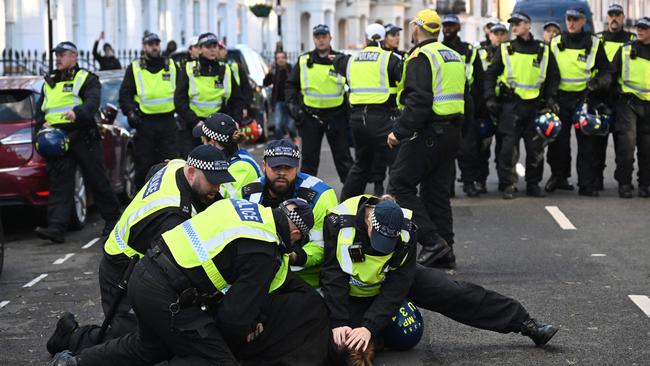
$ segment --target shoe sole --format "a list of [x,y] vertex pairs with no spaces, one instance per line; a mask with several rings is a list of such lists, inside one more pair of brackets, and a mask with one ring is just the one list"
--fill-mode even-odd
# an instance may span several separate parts
[[447,248],[443,250],[438,252],[435,256],[430,258],[425,262],[421,261],[418,258],[417,263],[418,263],[424,266],[431,267],[433,267],[436,261],[442,258],[446,255],[451,251],[451,247],[447,247]]

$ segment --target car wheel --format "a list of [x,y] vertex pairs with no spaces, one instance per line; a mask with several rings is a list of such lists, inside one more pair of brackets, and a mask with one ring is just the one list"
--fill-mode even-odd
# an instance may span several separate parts
[[137,193],[135,182],[135,165],[133,153],[133,150],[129,148],[126,153],[124,162],[123,163],[124,168],[122,180],[124,189],[121,193],[119,197],[122,203],[126,205],[130,203]]
[[88,204],[86,192],[85,181],[80,168],[77,168],[74,179],[74,186],[73,205],[69,227],[72,230],[81,230],[85,224],[87,217],[87,204]]

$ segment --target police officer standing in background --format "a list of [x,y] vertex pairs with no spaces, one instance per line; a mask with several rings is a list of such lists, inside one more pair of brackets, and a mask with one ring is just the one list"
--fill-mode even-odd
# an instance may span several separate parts
[[236,85],[232,71],[225,63],[219,61],[219,39],[214,33],[205,33],[199,36],[199,46],[202,52],[198,60],[186,63],[185,69],[178,72],[178,80],[174,98],[176,110],[185,128],[181,131],[183,143],[180,149],[181,153],[201,144],[200,140],[192,135],[193,128],[199,123],[215,112],[227,113],[237,121],[241,121],[244,104],[240,89]]
[[134,150],[135,166],[135,184],[138,189],[144,185],[146,174],[150,167],[165,160],[174,158],[176,154],[175,146],[177,130],[176,122],[174,116],[174,95],[177,73],[176,64],[170,58],[161,56],[160,39],[156,33],[150,33],[143,38],[143,56],[139,59],[132,62],[127,68],[120,88],[119,97],[120,108],[127,117],[129,125],[136,130]]
[[[559,116],[563,126],[556,140],[549,145],[547,157],[552,173],[545,187],[546,192],[552,192],[557,189],[570,190],[575,188],[567,181],[571,174],[570,126],[577,108],[584,103],[587,92],[593,92],[607,87],[611,81],[608,72],[609,64],[602,43],[598,37],[583,30],[586,20],[583,8],[572,8],[567,10],[565,15],[568,32],[564,32],[552,40],[550,46],[557,62],[560,73],[559,91],[557,97],[560,108]],[[578,145],[577,167],[578,171],[579,194],[589,196],[598,196],[595,175],[596,160],[594,139],[583,134],[580,130],[576,130]],[[597,70],[596,76],[592,77],[593,70]]]
[[616,114],[616,166],[615,177],[619,185],[619,195],[623,198],[632,198],[632,177],[635,146],[638,150],[638,196],[646,198],[650,197],[650,52],[650,17],[643,17],[636,24],[638,39],[622,46],[617,52],[612,62],[613,76],[617,78],[619,92],[622,94],[617,103]]
[[546,44],[550,44],[551,40],[561,32],[561,29],[559,24],[553,21],[550,21],[543,24],[543,35],[544,41]]
[[390,166],[394,160],[397,152],[386,144],[386,139],[391,130],[397,111],[396,99],[397,85],[401,77],[402,63],[399,57],[380,47],[380,42],[385,38],[385,28],[380,24],[375,23],[367,26],[366,31],[366,47],[356,56],[341,56],[335,60],[335,67],[338,73],[345,74],[350,90],[349,100],[352,107],[350,119],[355,149],[355,161],[353,166],[350,170],[341,193],[341,200],[364,193],[366,185],[372,172],[374,162],[377,157],[381,157],[385,164]]
[[252,103],[253,97],[252,89],[245,68],[236,61],[228,59],[228,50],[226,44],[221,40],[217,43],[219,51],[219,60],[227,65],[231,70],[236,86],[240,89],[240,93],[244,104],[244,108],[242,111],[242,120],[248,118],[248,113]]
[[322,138],[326,134],[340,181],[344,182],[353,163],[349,147],[348,111],[344,93],[345,78],[336,72],[333,66],[333,59],[341,53],[332,50],[330,30],[327,25],[320,24],[313,28],[313,37],[315,49],[300,56],[298,64],[294,67],[287,80],[286,87],[286,99],[290,113],[295,120],[302,140],[301,146],[303,159],[301,171],[314,176],[317,175],[320,158]]
[[479,130],[474,118],[476,102],[480,100],[480,94],[483,88],[483,84],[484,72],[475,48],[470,44],[461,40],[458,34],[461,28],[460,21],[457,15],[453,14],[448,14],[443,17],[442,21],[444,37],[443,44],[448,47],[459,53],[465,65],[465,73],[469,94],[466,95],[463,127],[462,130],[462,141],[458,158],[458,162],[461,173],[461,180],[463,183],[463,190],[469,197],[477,197],[479,193],[475,186],[479,173],[479,149],[480,145]]
[[98,77],[87,70],[79,67],[77,63],[78,50],[72,42],[61,42],[53,50],[56,56],[56,71],[46,76],[35,112],[36,130],[44,128],[55,127],[66,132],[70,140],[69,150],[62,157],[48,160],[47,167],[49,186],[48,211],[48,227],[36,227],[35,232],[38,237],[57,243],[63,243],[66,229],[70,220],[73,201],[76,168],[80,168],[103,218],[106,222],[101,236],[107,236],[120,215],[120,205],[107,176],[103,160],[103,151],[100,141],[100,135],[94,118],[100,105],[101,87]]
[[499,109],[495,89],[498,83],[501,105],[498,129],[502,142],[498,167],[499,182],[504,186],[503,199],[514,199],[517,177],[515,166],[518,160],[520,139],[523,138],[526,150],[526,195],[534,197],[545,197],[539,185],[543,175],[544,154],[544,140],[537,134],[534,121],[539,113],[542,97],[546,102],[546,107],[557,113],[559,108],[554,98],[558,86],[559,74],[556,63],[547,45],[541,41],[535,40],[530,32],[531,20],[527,13],[515,12],[508,21],[515,39],[501,44],[486,74],[485,87],[486,104],[491,114],[498,115]]
[[[618,4],[611,4],[608,9],[607,14],[608,29],[598,34],[598,36],[603,44],[608,59],[611,63],[617,51],[626,43],[634,40],[637,37],[632,33],[624,30],[625,18],[624,10],[622,6]],[[596,140],[596,157],[598,161],[597,190],[603,190],[603,175],[605,167],[607,144],[608,146],[609,135],[603,136],[593,136]],[[611,90],[603,90],[595,97],[598,103],[605,103],[610,115],[614,114],[616,107],[617,94]]]
[[453,179],[455,159],[460,144],[464,110],[465,74],[464,62],[457,53],[437,40],[441,27],[441,19],[435,11],[426,9],[417,13],[411,24],[413,41],[416,45],[405,62],[404,74],[398,88],[398,102],[404,106],[403,112],[394,124],[392,132],[388,136],[388,145],[394,147],[401,146],[390,173],[389,191],[400,205],[413,211],[413,219],[420,229],[420,243],[423,247],[417,262],[429,266],[455,267],[455,257],[450,247],[454,239],[452,213],[450,203],[450,185]]

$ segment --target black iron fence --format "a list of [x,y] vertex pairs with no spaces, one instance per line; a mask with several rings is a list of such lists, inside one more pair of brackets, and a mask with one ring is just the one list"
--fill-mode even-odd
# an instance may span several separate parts
[[[44,75],[48,73],[49,69],[49,56],[51,55],[46,52],[34,50],[26,50],[4,49],[2,52],[2,57],[0,61],[0,74],[5,76],[10,75]],[[78,63],[81,67],[94,71],[99,71],[99,63],[95,61],[91,51],[83,50],[79,50]],[[115,55],[124,69],[132,60],[140,57],[141,50],[118,50]]]

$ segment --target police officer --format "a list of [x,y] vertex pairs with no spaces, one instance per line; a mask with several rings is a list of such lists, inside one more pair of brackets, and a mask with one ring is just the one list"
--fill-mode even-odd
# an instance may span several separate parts
[[544,41],[546,44],[550,44],[551,40],[561,32],[561,29],[559,24],[553,21],[549,21],[543,24],[543,35]]
[[322,138],[326,134],[340,182],[344,182],[353,163],[349,147],[349,130],[344,90],[345,78],[336,72],[333,66],[333,59],[341,53],[332,50],[329,26],[321,24],[313,27],[313,38],[315,49],[300,56],[298,63],[291,72],[286,83],[286,98],[290,113],[295,120],[302,140],[301,146],[303,158],[301,172],[317,176],[320,157]]
[[225,64],[219,61],[219,39],[214,33],[205,33],[199,36],[199,46],[202,52],[197,61],[187,62],[185,68],[179,72],[177,86],[174,96],[175,107],[184,128],[181,132],[183,143],[180,152],[189,151],[201,143],[200,139],[192,137],[192,131],[199,121],[204,120],[215,112],[227,113],[237,121],[241,121],[244,104],[241,94],[240,88],[236,87],[232,70]]
[[337,72],[346,75],[346,80],[350,88],[349,100],[351,105],[350,123],[355,147],[355,161],[353,166],[350,170],[341,192],[341,198],[344,199],[364,193],[366,185],[372,172],[374,162],[377,157],[381,157],[389,167],[393,161],[397,151],[389,148],[386,142],[387,135],[391,130],[397,111],[396,99],[397,85],[401,77],[402,62],[399,57],[381,47],[379,43],[385,39],[385,30],[382,25],[375,23],[367,26],[366,31],[366,47],[354,57],[344,56],[338,58],[333,62]]
[[237,123],[233,118],[226,114],[217,112],[208,117],[205,122],[201,122],[195,126],[193,133],[194,137],[200,137],[203,143],[214,146],[221,150],[225,155],[229,165],[228,170],[234,178],[233,182],[226,183],[221,186],[221,194],[226,198],[239,198],[240,194],[241,188],[250,183],[257,180],[261,174],[261,169],[253,157],[248,150],[239,147],[238,143],[242,141],[244,137],[241,132]]
[[240,89],[240,93],[244,104],[244,108],[242,111],[242,120],[243,120],[249,117],[249,111],[251,107],[253,99],[253,91],[245,68],[237,61],[228,59],[228,50],[225,43],[221,39],[218,43],[219,56],[219,60],[227,65],[230,69],[236,86]]
[[314,216],[314,224],[309,234],[309,241],[293,247],[290,254],[291,269],[300,277],[312,287],[318,288],[320,267],[323,261],[323,223],[327,210],[337,205],[338,201],[336,194],[330,186],[318,178],[298,171],[300,159],[300,149],[289,140],[284,139],[270,142],[264,150],[264,158],[262,166],[265,175],[257,181],[246,185],[242,190],[242,198],[271,208],[276,208],[285,200],[297,198],[303,199],[311,206]]
[[[575,188],[567,181],[571,174],[570,126],[577,108],[583,104],[587,93],[606,88],[610,82],[610,77],[608,71],[609,63],[601,41],[598,37],[583,30],[586,20],[583,8],[570,8],[565,13],[566,25],[569,32],[563,32],[552,40],[550,46],[557,62],[560,73],[560,83],[557,98],[560,108],[559,116],[564,125],[557,139],[548,146],[547,158],[552,174],[545,187],[546,192],[552,192],[557,189],[570,190]],[[598,196],[596,177],[596,163],[593,137],[586,136],[579,130],[575,130],[578,143],[577,170],[580,189],[579,194],[589,196]]]
[[103,151],[97,126],[94,119],[100,104],[101,85],[97,76],[77,64],[78,50],[72,42],[61,42],[53,50],[56,56],[56,70],[45,77],[41,93],[42,97],[37,102],[35,118],[36,122],[36,130],[52,127],[58,128],[66,132],[70,140],[69,150],[63,157],[47,160],[47,172],[49,184],[48,213],[48,227],[37,227],[34,232],[39,238],[58,243],[64,243],[64,234],[70,220],[75,184],[75,170],[79,167],[105,222],[102,237],[107,235],[119,217],[121,208],[107,175],[103,161]]
[[492,63],[486,73],[485,87],[486,105],[491,114],[498,115],[499,109],[496,92],[497,85],[499,89],[501,105],[498,129],[502,143],[498,158],[499,162],[498,167],[499,182],[504,186],[503,199],[514,199],[517,178],[515,166],[518,160],[520,139],[523,138],[526,150],[526,195],[534,197],[541,197],[545,196],[539,185],[543,175],[543,166],[544,140],[537,134],[534,121],[539,113],[542,97],[545,101],[546,107],[557,113],[559,108],[554,98],[557,91],[559,76],[557,64],[547,45],[541,41],[535,40],[530,32],[531,18],[523,12],[514,12],[508,21],[511,25],[511,32],[517,37],[509,42],[502,43],[497,50]]
[[406,59],[402,79],[398,87],[398,102],[405,107],[388,137],[388,144],[393,147],[400,146],[389,180],[389,191],[400,204],[414,212],[414,220],[421,230],[420,243],[423,247],[418,261],[427,266],[455,267],[455,258],[449,246],[453,244],[453,226],[450,202],[450,186],[453,180],[455,158],[460,144],[464,107],[465,77],[465,65],[459,54],[436,40],[442,26],[440,18],[435,11],[427,9],[418,12],[411,23],[415,47]]
[[143,38],[143,56],[139,59],[132,62],[127,68],[120,88],[119,97],[120,108],[127,117],[129,125],[137,131],[134,142],[135,172],[135,183],[138,189],[145,184],[145,176],[150,167],[165,160],[174,158],[176,154],[175,144],[177,131],[176,122],[174,116],[174,95],[177,71],[175,62],[168,58],[161,56],[160,39],[155,33],[150,33]]
[[616,105],[616,166],[615,177],[619,185],[619,196],[623,198],[632,198],[632,177],[635,146],[638,150],[638,196],[646,198],[650,197],[650,77],[650,17],[642,17],[636,24],[638,39],[627,43],[618,50],[612,62],[613,76],[617,78],[619,91],[621,96]]
[[[155,364],[168,359],[170,364],[217,365],[238,365],[237,357],[248,364],[322,364],[326,358],[328,337],[326,309],[319,295],[289,271],[287,252],[291,246],[307,236],[314,221],[310,206],[301,199],[285,201],[276,209],[267,208],[244,200],[222,200],[213,204],[204,211],[162,235],[135,268],[128,291],[139,323],[139,331],[85,350],[78,356],[58,354],[55,359],[60,365],[72,358],[77,365]],[[224,170],[218,174],[229,174]]]
[[[478,57],[479,57],[484,71],[487,71],[488,67],[493,62],[494,56],[500,45],[507,40],[508,32],[506,27],[500,23],[493,23],[488,34],[489,41],[486,45],[481,41],[481,46],[477,49]],[[479,161],[478,159],[479,169],[477,179],[475,186],[479,193],[487,193],[487,180],[490,171],[489,167],[489,163],[491,152],[492,136],[487,137],[479,135],[480,139],[479,152]],[[491,116],[485,107],[485,95],[476,102],[476,115],[481,117],[481,123],[487,123],[494,124],[499,115]],[[499,165],[497,160],[501,145],[501,138],[497,133],[496,137],[495,156],[495,162]]]
[[400,36],[400,32],[404,29],[390,23],[384,26],[385,32],[385,37],[381,44],[383,49],[391,51],[398,56],[403,59],[405,52],[399,49],[401,37]]
[[204,209],[212,203],[223,198],[219,193],[220,184],[234,181],[233,177],[224,171],[228,165],[225,155],[217,148],[210,146],[199,146],[192,151],[187,160],[172,160],[159,170],[140,191],[127,207],[106,241],[99,269],[100,296],[104,315],[108,317],[113,307],[113,314],[105,335],[100,335],[100,327],[93,325],[79,326],[73,314],[66,312],[60,318],[53,334],[47,342],[47,349],[52,355],[67,349],[76,352],[99,343],[106,339],[115,338],[137,330],[137,324],[130,301],[123,295],[118,287],[122,278],[129,279],[130,262],[139,260],[150,247],[152,241],[166,231],[170,230]]
[[483,27],[483,31],[485,36],[484,40],[479,42],[479,47],[485,47],[489,46],[492,42],[490,36],[492,28],[496,23],[492,20],[490,19],[485,23]]
[[[333,342],[338,352],[346,350],[359,350],[368,352],[368,348],[382,350],[382,332],[390,323],[400,305],[407,298],[419,307],[436,312],[467,325],[502,333],[516,332],[529,337],[539,346],[546,344],[559,329],[536,322],[518,301],[471,283],[452,280],[441,271],[416,264],[416,227],[411,222],[411,212],[388,200],[383,201],[368,195],[352,197],[330,210],[325,221],[325,260],[322,271],[322,291],[329,311]],[[334,360],[330,364],[348,364]]]
[[[622,45],[637,38],[633,33],[624,30],[625,18],[624,10],[622,6],[618,4],[612,4],[608,7],[607,14],[608,29],[598,34],[604,46],[605,52],[609,61],[612,62],[615,55]],[[603,173],[604,173],[607,147],[609,139],[609,135],[603,136],[595,136],[596,144],[596,156],[598,163],[598,170],[596,188],[601,191],[604,187],[603,180],[604,180]],[[613,93],[609,90],[605,90],[594,96],[595,104],[604,103],[609,111],[613,114],[616,108],[617,93]]]

